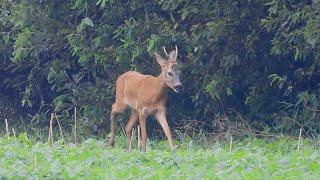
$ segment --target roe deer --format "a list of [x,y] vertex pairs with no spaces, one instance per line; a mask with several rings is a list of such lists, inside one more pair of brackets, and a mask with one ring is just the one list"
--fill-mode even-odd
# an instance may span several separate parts
[[125,128],[127,139],[128,150],[131,151],[131,134],[133,126],[139,121],[141,128],[141,141],[140,145],[141,151],[146,151],[146,145],[147,135],[146,126],[146,122],[148,115],[153,115],[159,122],[168,140],[171,149],[173,148],[172,135],[166,119],[166,111],[167,89],[171,88],[178,94],[182,85],[179,78],[180,72],[177,61],[178,50],[176,45],[175,50],[167,54],[165,47],[163,48],[168,60],[163,59],[158,53],[154,53],[157,62],[161,67],[162,71],[158,77],[156,77],[149,75],[144,75],[134,71],[129,71],[119,76],[116,82],[116,98],[115,102],[112,106],[110,118],[110,123],[111,130],[108,146],[114,146],[115,140],[116,121],[115,116],[120,113],[121,113],[127,108],[131,108],[131,115],[127,123]]

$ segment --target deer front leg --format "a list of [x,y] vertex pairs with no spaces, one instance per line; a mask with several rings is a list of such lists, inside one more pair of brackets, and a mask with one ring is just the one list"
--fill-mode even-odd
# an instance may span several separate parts
[[146,152],[146,142],[147,138],[146,123],[147,117],[143,112],[139,112],[139,120],[141,128],[141,135],[140,150],[144,152],[145,150]]
[[159,110],[155,115],[156,118],[159,122],[167,138],[169,143],[170,149],[173,149],[174,146],[173,145],[172,135],[168,124],[167,121],[166,117],[165,110]]

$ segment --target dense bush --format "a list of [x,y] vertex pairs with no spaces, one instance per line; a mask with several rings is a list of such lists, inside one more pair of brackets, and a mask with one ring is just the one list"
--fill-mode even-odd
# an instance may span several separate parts
[[12,97],[17,97],[32,117],[32,122],[39,123],[49,118],[50,112],[57,112],[67,127],[72,121],[74,106],[78,109],[83,121],[97,126],[106,122],[114,96],[114,83],[117,76],[130,69],[156,76],[159,71],[152,54],[155,50],[161,52],[163,45],[170,49],[177,44],[180,52],[178,58],[181,63],[183,75],[182,80],[185,86],[183,93],[179,95],[171,94],[168,110],[171,122],[180,122],[186,119],[197,119],[211,125],[215,116],[244,117],[253,127],[255,123],[271,127],[279,127],[281,131],[289,132],[294,131],[301,125],[312,135],[320,131],[318,120],[320,109],[319,74],[320,52],[319,17],[320,2],[308,0],[247,0],[243,1],[221,0],[204,1],[194,0],[165,1],[161,0],[152,1],[134,0],[130,1],[100,0],[95,1],[83,0],[60,1],[19,0],[17,1],[0,1],[0,30],[1,34],[0,45],[0,90]]

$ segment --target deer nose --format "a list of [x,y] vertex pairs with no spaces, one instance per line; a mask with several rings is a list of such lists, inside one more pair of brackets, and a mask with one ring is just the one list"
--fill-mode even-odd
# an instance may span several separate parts
[[179,93],[180,92],[182,88],[182,84],[179,84],[175,86],[176,92]]

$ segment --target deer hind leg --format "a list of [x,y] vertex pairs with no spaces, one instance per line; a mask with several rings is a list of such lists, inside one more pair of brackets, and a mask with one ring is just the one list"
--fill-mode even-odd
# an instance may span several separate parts
[[116,115],[117,115],[123,112],[126,108],[126,106],[122,104],[118,104],[114,103],[112,106],[112,108],[110,116],[110,137],[109,141],[108,146],[114,146],[115,141],[115,137],[116,125],[117,125],[116,120]]
[[166,117],[165,112],[164,110],[159,110],[161,111],[158,111],[155,115],[156,118],[159,122],[168,140],[170,148],[173,149],[173,144],[172,135],[168,124],[167,121]]
[[146,152],[146,144],[147,136],[146,125],[147,115],[145,113],[141,112],[139,112],[139,121],[141,128],[141,135],[140,150],[144,152],[145,150]]
[[137,123],[138,119],[139,115],[138,117],[138,112],[136,110],[132,109],[131,115],[125,128],[126,135],[127,137],[127,147],[129,152],[130,152],[132,148],[131,139],[132,134],[132,130],[135,124]]

